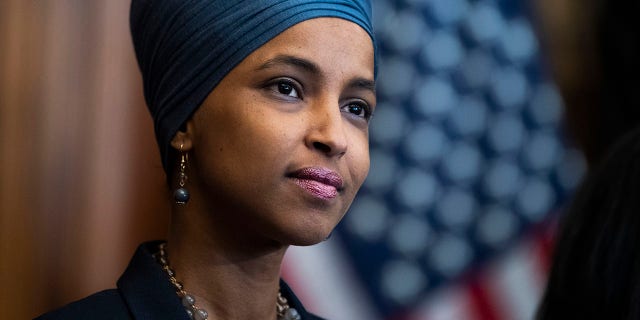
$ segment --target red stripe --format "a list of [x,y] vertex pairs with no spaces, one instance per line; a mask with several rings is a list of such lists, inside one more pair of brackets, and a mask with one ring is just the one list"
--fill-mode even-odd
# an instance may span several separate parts
[[480,320],[499,320],[496,304],[490,298],[490,294],[481,283],[480,279],[481,277],[477,275],[472,275],[468,281],[466,281],[471,311],[476,316],[475,319]]
[[545,274],[549,272],[556,239],[558,224],[557,213],[550,214],[552,218],[538,226],[534,231],[534,238],[537,250],[535,250],[540,262],[541,271]]
[[400,311],[402,312],[397,312],[397,313],[391,316],[385,318],[385,320],[426,320],[424,319],[419,319],[415,316],[413,314],[412,316],[410,312]]
[[557,214],[550,214],[552,218],[538,226],[534,231],[533,239],[532,240],[534,248],[532,253],[536,258],[537,263],[535,266],[536,270],[535,275],[536,279],[540,284],[540,295],[543,295],[546,288],[546,282],[550,271],[557,232],[558,223]]

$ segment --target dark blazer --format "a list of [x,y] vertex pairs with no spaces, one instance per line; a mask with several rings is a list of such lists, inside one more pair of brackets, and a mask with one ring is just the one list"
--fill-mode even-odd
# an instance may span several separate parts
[[[81,319],[105,320],[110,319],[161,320],[190,320],[174,289],[163,270],[152,255],[157,249],[160,241],[145,243],[139,246],[129,265],[124,273],[117,282],[117,288],[99,292],[83,299],[69,304],[61,308],[36,318],[36,320]],[[307,312],[287,284],[281,281],[281,292],[288,301],[289,305],[297,310],[301,316],[302,320],[321,320],[323,319]]]

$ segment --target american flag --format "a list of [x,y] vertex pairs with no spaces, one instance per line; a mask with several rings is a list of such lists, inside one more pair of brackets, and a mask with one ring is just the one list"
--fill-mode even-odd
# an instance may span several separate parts
[[585,170],[581,155],[566,144],[561,133],[563,112],[562,101],[541,60],[538,41],[525,2],[519,0],[373,0],[374,18],[379,50],[378,107],[370,128],[372,166],[368,178],[348,213],[329,240],[310,248],[291,248],[285,260],[284,276],[312,311],[333,320],[420,319],[532,319],[544,285],[555,217]]

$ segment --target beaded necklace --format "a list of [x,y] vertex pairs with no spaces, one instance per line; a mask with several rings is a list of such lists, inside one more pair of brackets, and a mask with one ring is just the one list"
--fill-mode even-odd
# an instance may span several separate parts
[[[208,320],[208,312],[197,305],[194,297],[186,292],[182,284],[175,278],[175,273],[168,264],[168,258],[165,249],[166,243],[161,243],[159,246],[159,251],[154,256],[165,272],[168,276],[170,281],[175,288],[176,294],[180,297],[182,304],[190,319],[197,320]],[[301,317],[295,308],[290,307],[286,298],[282,296],[282,295],[279,289],[276,304],[277,320],[301,320]]]

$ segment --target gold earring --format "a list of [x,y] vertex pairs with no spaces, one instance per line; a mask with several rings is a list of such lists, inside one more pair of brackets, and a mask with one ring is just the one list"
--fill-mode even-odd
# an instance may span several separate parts
[[178,178],[178,188],[174,192],[174,199],[176,204],[181,205],[185,205],[189,201],[190,197],[188,190],[184,187],[186,183],[187,177],[185,172],[188,159],[188,154],[182,150],[184,144],[181,144],[180,147],[181,158],[178,170],[179,177]]

